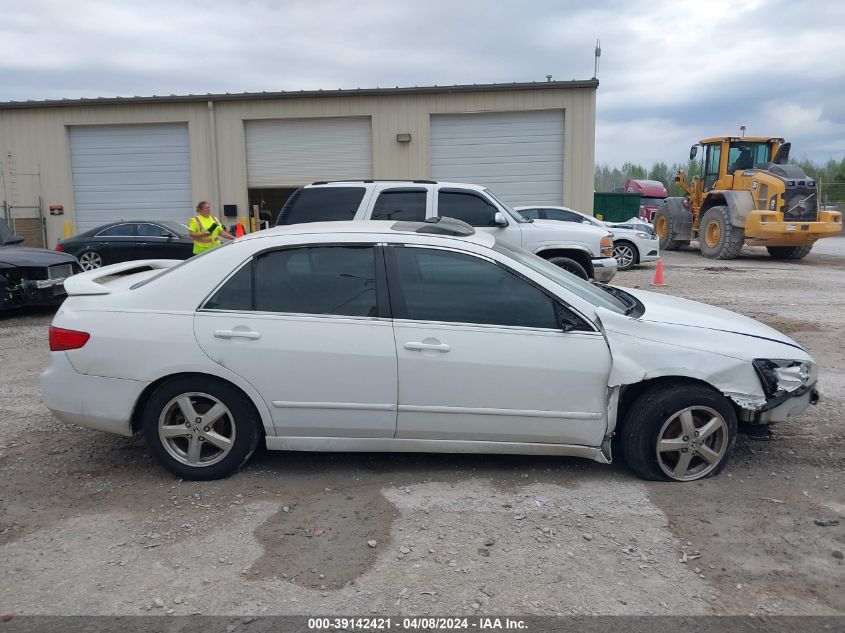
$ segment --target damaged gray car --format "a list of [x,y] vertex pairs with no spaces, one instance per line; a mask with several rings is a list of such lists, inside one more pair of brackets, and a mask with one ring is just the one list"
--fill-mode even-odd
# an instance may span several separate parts
[[77,259],[71,255],[46,249],[21,247],[24,238],[14,234],[4,220],[0,220],[0,310],[26,306],[58,306],[66,296],[63,284],[65,279],[80,271]]

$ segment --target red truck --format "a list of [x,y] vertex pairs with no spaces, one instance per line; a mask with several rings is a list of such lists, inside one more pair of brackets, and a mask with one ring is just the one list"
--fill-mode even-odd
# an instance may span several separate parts
[[667,190],[662,182],[651,180],[638,180],[633,179],[626,181],[623,192],[630,193],[639,193],[641,196],[641,203],[639,217],[644,220],[651,223],[655,212],[662,206],[664,200],[668,195]]

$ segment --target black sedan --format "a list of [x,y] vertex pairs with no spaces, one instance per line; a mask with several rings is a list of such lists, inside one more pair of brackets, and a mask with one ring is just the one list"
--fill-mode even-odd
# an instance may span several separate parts
[[100,226],[70,238],[59,241],[56,249],[76,256],[83,270],[91,270],[106,265],[126,261],[145,259],[186,259],[192,256],[193,243],[188,234],[188,227],[184,224],[172,221],[121,221]]
[[38,305],[49,306],[58,305],[66,296],[63,285],[65,278],[80,271],[76,257],[46,249],[19,247],[23,239],[11,232],[6,222],[0,219],[0,310],[16,307]]

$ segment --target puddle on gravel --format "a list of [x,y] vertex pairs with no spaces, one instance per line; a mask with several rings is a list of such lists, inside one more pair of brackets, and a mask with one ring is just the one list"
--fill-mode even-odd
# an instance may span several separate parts
[[[276,578],[314,589],[338,589],[366,572],[375,562],[380,549],[389,539],[391,525],[399,513],[395,506],[382,495],[378,486],[368,486],[350,490],[330,490],[291,501],[286,513],[283,506],[255,530],[255,538],[264,549],[264,554],[248,569],[247,578]],[[378,544],[374,549],[367,544],[374,539]]]

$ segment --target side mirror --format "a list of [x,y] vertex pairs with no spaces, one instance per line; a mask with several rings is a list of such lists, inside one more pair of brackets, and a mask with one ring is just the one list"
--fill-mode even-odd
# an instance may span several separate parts
[[496,212],[494,216],[493,222],[493,226],[501,227],[508,226],[508,223],[503,213],[501,212]]
[[15,236],[4,242],[3,241],[3,245],[12,246],[16,246],[21,244],[24,242],[25,238],[22,236],[15,235]]
[[698,150],[698,145],[693,145],[690,150],[689,157],[690,160],[692,160],[697,156]]
[[167,231],[162,231],[161,236],[169,239],[173,239],[174,235],[171,232]]

